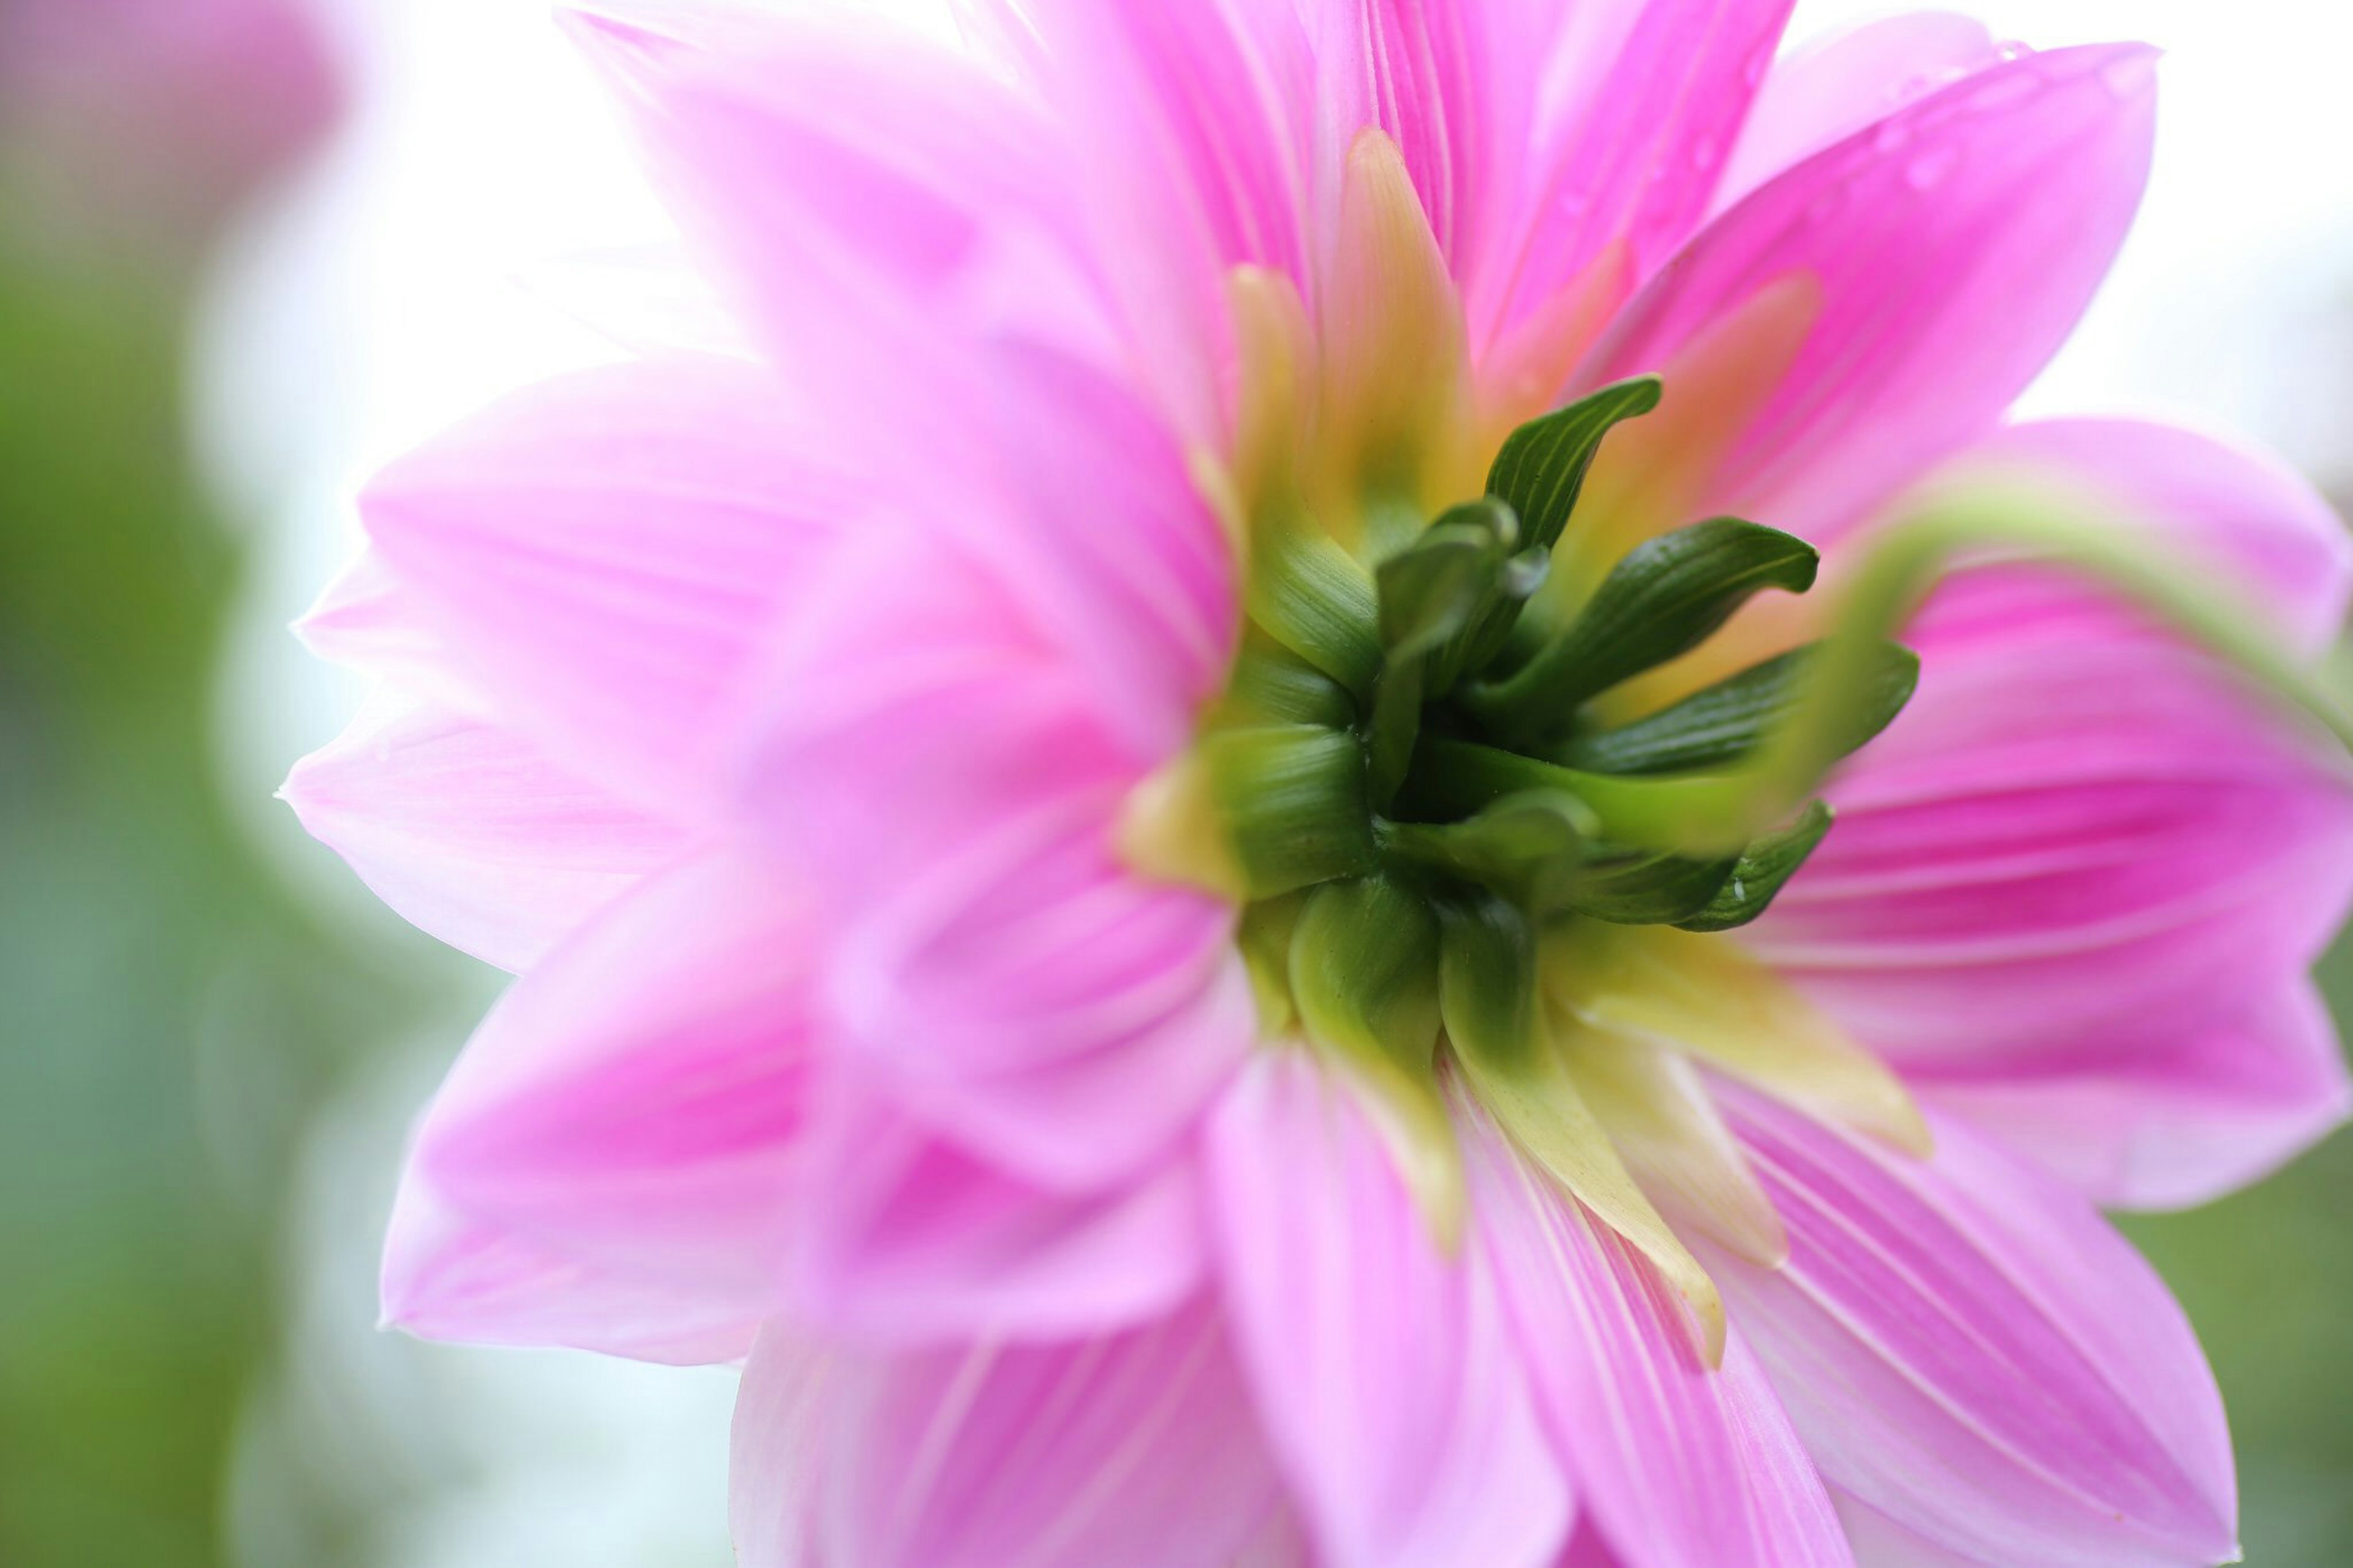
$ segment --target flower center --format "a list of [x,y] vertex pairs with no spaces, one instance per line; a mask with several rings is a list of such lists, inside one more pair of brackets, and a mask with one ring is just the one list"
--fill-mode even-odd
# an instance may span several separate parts
[[[1239,936],[1270,1039],[1305,1036],[1360,1080],[1441,1237],[1460,1229],[1462,1198],[1444,1086],[1457,1081],[1589,1207],[1645,1248],[1711,1321],[1713,1289],[1631,1175],[1589,1100],[1597,1084],[1658,1122],[1660,1096],[1605,1040],[1670,1030],[1684,1050],[1741,1049],[1715,1015],[1727,1002],[1778,1019],[1804,1065],[1802,1090],[1916,1142],[1902,1091],[1732,948],[1703,940],[1757,920],[1831,828],[1818,800],[1755,832],[1725,832],[1725,799],[1791,712],[1812,648],[1780,654],[1630,722],[1606,719],[1599,700],[1701,648],[1756,595],[1809,591],[1819,559],[1801,540],[1740,520],[1718,519],[1650,538],[1610,563],[1591,559],[1612,532],[1577,515],[1587,476],[1612,430],[1657,408],[1664,390],[1655,377],[1617,384],[1514,428],[1479,403],[1463,349],[1460,308],[1391,148],[1374,141],[1354,161],[1320,335],[1286,284],[1248,274],[1235,284],[1243,363],[1240,428],[1231,460],[1204,478],[1230,516],[1246,568],[1246,627],[1228,689],[1205,715],[1189,752],[1137,791],[1124,823],[1123,851],[1140,871],[1210,888],[1241,905]],[[1836,749],[1850,752],[1881,731],[1911,696],[1917,665],[1905,650],[1880,644],[1875,668],[1839,721]]]

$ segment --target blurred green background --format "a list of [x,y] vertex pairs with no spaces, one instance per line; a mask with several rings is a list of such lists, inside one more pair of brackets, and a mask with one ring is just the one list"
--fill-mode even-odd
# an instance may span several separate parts
[[[261,625],[265,660],[299,661],[261,565],[267,495],[225,505],[220,476],[198,458],[192,331],[237,226],[334,135],[341,90],[327,53],[265,30],[209,54],[142,32],[129,75],[81,58],[66,94],[35,91],[36,0],[0,0],[0,1564],[7,1568],[427,1568],[719,1564],[725,1380],[558,1358],[430,1349],[370,1334],[372,1258],[402,1129],[492,983],[339,885],[294,878],[241,748],[271,730],[268,680],[224,689],[224,661]],[[2268,1568],[2338,1568],[2353,1561],[2353,1141],[2340,1137],[2264,1186],[2200,1213],[2126,1222],[2187,1302],[2213,1355],[2240,1442],[2249,1561]],[[273,74],[173,96],[171,70],[243,68],[266,57]],[[2341,1015],[2353,1019],[2353,946],[2325,968]],[[2353,363],[2342,310],[2324,315],[2322,363]],[[2313,345],[2279,372],[2308,384]]]

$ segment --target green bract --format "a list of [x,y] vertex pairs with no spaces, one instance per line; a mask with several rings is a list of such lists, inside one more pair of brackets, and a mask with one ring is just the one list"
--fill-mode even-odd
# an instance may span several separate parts
[[[1353,552],[1303,516],[1253,528],[1246,637],[1229,688],[1186,763],[1186,800],[1213,823],[1219,861],[1209,879],[1246,902],[1241,946],[1276,1027],[1293,1023],[1383,1073],[1426,1074],[1442,1030],[1493,1074],[1525,1054],[1537,1028],[1537,953],[1548,930],[1577,920],[1723,932],[1756,921],[1831,829],[1831,813],[1818,801],[1749,842],[1694,855],[1676,826],[1682,801],[1719,801],[1792,712],[1815,649],[1782,654],[1636,721],[1607,728],[1588,710],[1595,699],[1702,646],[1757,593],[1810,591],[1820,563],[1795,537],[1735,519],[1716,519],[1643,542],[1567,613],[1521,624],[1557,545],[1591,545],[1575,513],[1586,478],[1611,429],[1659,405],[1661,384],[1651,377],[1611,387],[1521,428],[1504,443],[1480,496],[1416,527],[1386,524]],[[1834,728],[1840,755],[1871,740],[1900,712],[1916,683],[1916,659],[1883,643]]]

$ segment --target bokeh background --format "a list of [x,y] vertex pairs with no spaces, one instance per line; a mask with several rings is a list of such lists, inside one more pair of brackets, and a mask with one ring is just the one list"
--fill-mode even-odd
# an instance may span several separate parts
[[[620,352],[584,321],[647,307],[634,253],[668,237],[614,120],[536,0],[0,0],[0,1564],[9,1568],[723,1568],[726,1373],[650,1370],[578,1356],[426,1347],[374,1329],[373,1264],[403,1131],[498,981],[385,915],[270,796],[291,759],[332,734],[359,695],[283,630],[353,545],[352,491],[376,462],[513,384]],[[2083,333],[2031,399],[2036,409],[2150,412],[2257,436],[2353,500],[2353,5],[2316,0],[1986,0],[1969,8],[2038,45],[2140,36],[2169,48],[2158,172],[2142,227]],[[2340,1568],[2353,1560],[2353,1140],[2339,1138],[2260,1189],[2203,1212],[2127,1222],[2185,1299],[2214,1356],[2241,1444],[2249,1560],[2263,1568]],[[1799,35],[1881,6],[1804,0]],[[2353,946],[2327,970],[2340,1015],[2353,1021]]]

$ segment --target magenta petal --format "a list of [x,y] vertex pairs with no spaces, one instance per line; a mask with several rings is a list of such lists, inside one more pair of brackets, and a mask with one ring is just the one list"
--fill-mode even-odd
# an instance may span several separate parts
[[1934,94],[1780,175],[1707,227],[1630,307],[1577,378],[1585,385],[1672,368],[1679,352],[1768,291],[1807,328],[1786,373],[1694,483],[1700,512],[1752,516],[1820,542],[1989,429],[2071,331],[2116,252],[2146,184],[2154,128],[2153,53],[2140,45],[2070,48],[2000,64]]
[[541,740],[552,757],[613,788],[690,809],[711,800],[725,715],[754,653],[839,529],[852,520],[853,493],[811,450],[766,373],[735,361],[678,359],[589,370],[524,391],[394,465],[369,487],[361,506],[376,548],[431,616],[448,649],[517,724]]
[[683,857],[690,840],[682,830],[637,810],[549,763],[531,742],[510,731],[439,710],[378,699],[338,740],[297,764],[281,792],[310,833],[342,855],[374,891],[405,918],[452,945],[510,971],[524,968],[644,879]]
[[1778,174],[1853,133],[1880,121],[1924,96],[2000,61],[2004,57],[1982,22],[1956,13],[1929,11],[1874,18],[1809,43],[1775,65],[1757,98],[1715,197],[1715,211],[1722,212]]
[[1720,1371],[1703,1363],[1685,1309],[1648,1262],[1516,1154],[1483,1118],[1464,1119],[1477,1214],[1544,1415],[1591,1525],[1610,1542],[1623,1568],[1830,1568],[1852,1561],[1824,1489],[1750,1347],[1736,1331]]
[[382,1294],[385,1322],[426,1339],[482,1345],[571,1348],[681,1366],[735,1362],[750,1352],[761,1313],[748,1304],[685,1287],[659,1272],[591,1263],[561,1249],[542,1247],[494,1225],[467,1222],[451,1214],[425,1184],[412,1178],[403,1185],[393,1216],[383,1265]]
[[896,1352],[807,1337],[778,1324],[765,1330],[746,1370],[737,1408],[731,1483],[735,1544],[742,1568],[802,1568],[814,1563],[896,1568],[1230,1568],[1280,1513],[1281,1498],[1224,1327],[1211,1302],[1200,1300],[1124,1333],[1012,1347],[990,1339],[931,1351]]
[[807,991],[808,934],[802,905],[748,864],[712,859],[691,863],[647,884],[566,942],[512,988],[470,1042],[420,1128],[407,1174],[463,1224],[513,1233],[531,1248],[675,1285],[754,1313],[775,1300],[791,1228],[812,1051]]
[[2272,613],[2274,627],[2303,651],[2316,652],[2335,640],[2353,596],[2353,534],[2310,482],[2274,458],[2179,427],[2127,420],[2070,419],[2018,425],[2000,432],[1956,461],[1938,482],[1963,484],[1989,478],[2052,481],[2078,489],[2115,510],[2120,522],[2147,529],[2158,542],[2185,555],[2195,568],[2220,573]]
[[1570,1493],[1537,1426],[1524,1372],[1482,1254],[1444,1258],[1353,1092],[1298,1047],[1261,1054],[1241,1076],[1214,1120],[1207,1143],[1213,1223],[1237,1338],[1268,1432],[1330,1568],[1548,1568],[1571,1523]]
[[[1472,319],[1482,342],[1502,335],[1582,285],[1598,265],[1613,268],[1618,289],[1630,289],[1651,276],[1699,225],[1792,9],[1792,0],[1616,0],[1570,6],[1535,5],[1464,6],[1480,13],[1516,13],[1521,18],[1523,68],[1535,79],[1520,88],[1550,106],[1535,125],[1514,226],[1471,277]],[[1548,33],[1555,47],[1536,47]]]
[[1827,1480],[1936,1546],[1989,1564],[2208,1565],[2234,1556],[2235,1483],[2220,1398],[2190,1329],[2156,1275],[2079,1195],[2010,1161],[1950,1119],[1936,1121],[1937,1156],[1920,1163],[1831,1130],[1750,1093],[1724,1091],[1736,1131],[1788,1227],[1792,1257],[1778,1272],[1717,1257],[1718,1282]]
[[2163,1209],[2200,1205],[2259,1180],[2344,1123],[2353,1110],[2353,1087],[2327,1005],[2309,984],[2297,981],[2228,1012],[2151,1026],[2149,1031],[1978,1079],[1957,1072],[1914,1079],[1934,1100],[2046,1165],[2104,1206]]
[[825,1196],[804,1218],[795,1280],[804,1310],[844,1332],[915,1342],[982,1336],[1034,1340],[1121,1327],[1166,1311],[1198,1288],[1207,1265],[1198,1183],[1187,1158],[1167,1158],[1120,1186],[1080,1196],[1040,1189],[969,1155],[846,1073],[836,1077],[810,1142],[811,1180]]

